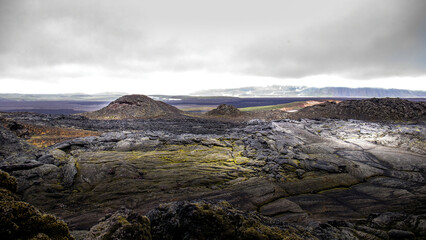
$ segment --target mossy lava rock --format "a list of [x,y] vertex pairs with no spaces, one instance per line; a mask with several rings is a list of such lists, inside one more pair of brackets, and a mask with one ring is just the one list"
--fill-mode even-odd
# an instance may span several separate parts
[[147,240],[151,240],[150,223],[147,217],[139,215],[139,214],[128,209],[122,209],[112,214],[105,216],[99,223],[91,228],[86,239],[91,240],[95,240],[99,239],[106,240],[123,240],[130,239]]
[[228,202],[224,201],[216,203],[204,201],[193,202],[185,201],[161,205],[157,208],[149,212],[147,215],[151,222],[151,227],[152,239],[172,240],[185,239],[233,239],[258,240],[262,239],[267,240],[298,239],[298,237],[279,228],[265,225],[261,221],[256,215],[247,214],[233,208]]
[[6,172],[0,171],[0,235],[1,239],[53,239],[58,240],[73,239],[65,222],[58,220],[54,215],[44,214],[26,202],[18,201],[18,197],[15,195],[16,187],[16,180]]

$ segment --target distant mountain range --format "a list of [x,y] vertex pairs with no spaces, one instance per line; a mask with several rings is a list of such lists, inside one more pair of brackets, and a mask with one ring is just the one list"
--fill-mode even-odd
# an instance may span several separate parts
[[116,92],[112,93],[106,92],[108,93],[88,94],[79,93],[61,94],[29,94],[7,93],[0,93],[0,100],[25,101],[108,101],[112,101],[128,93],[122,93]]
[[196,92],[190,95],[203,96],[223,96],[246,97],[367,97],[369,98],[374,97],[392,97],[415,98],[426,98],[426,91],[417,91],[398,89],[370,88],[357,88],[335,87],[316,88],[303,86],[289,86],[271,85],[273,86],[261,87],[249,87],[229,89],[215,89]]
[[[287,86],[274,85],[263,87],[248,87],[228,89],[215,89],[199,91],[188,95],[149,95],[155,100],[168,102],[172,101],[191,100],[191,99],[209,101],[216,98],[245,97],[249,98],[258,97],[277,97],[281,98],[304,97],[315,97],[356,98],[389,97],[412,98],[426,98],[426,91],[418,91],[399,89],[369,88],[323,87],[325,88],[317,88],[302,86]],[[86,94],[81,93],[59,94],[28,94],[6,93],[0,93],[0,102],[9,101],[89,101],[110,102],[129,93],[112,92],[110,93]]]

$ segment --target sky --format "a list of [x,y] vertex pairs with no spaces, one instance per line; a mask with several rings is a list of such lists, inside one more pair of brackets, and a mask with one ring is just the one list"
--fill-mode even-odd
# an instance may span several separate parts
[[254,86],[283,85],[321,87],[331,86],[348,87],[372,87],[426,90],[426,0],[258,0],[214,0],[147,1],[143,0],[0,0],[0,93],[85,93],[118,92],[149,94],[189,94],[200,90]]

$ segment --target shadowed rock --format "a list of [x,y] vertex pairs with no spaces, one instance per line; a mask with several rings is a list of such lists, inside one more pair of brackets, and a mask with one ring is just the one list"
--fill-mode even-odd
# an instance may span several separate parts
[[254,214],[247,214],[232,208],[230,204],[224,201],[214,204],[206,201],[192,202],[184,201],[161,205],[157,208],[149,212],[147,216],[151,220],[152,234],[154,240],[157,239],[215,239],[268,239],[272,240],[285,239],[301,239],[296,234],[284,231],[277,227],[271,227],[262,223],[261,218]]
[[64,239],[62,240],[73,239],[66,224],[52,215],[42,213],[37,209],[31,205],[25,202],[19,201],[17,196],[15,195],[16,187],[16,182],[14,178],[9,176],[7,173],[0,170],[0,235],[2,239]]
[[97,225],[93,226],[85,239],[92,240],[100,239],[105,240],[117,240],[134,239],[151,240],[151,231],[150,222],[148,218],[130,210],[126,209],[121,209],[123,210],[118,211],[113,214],[105,216]]

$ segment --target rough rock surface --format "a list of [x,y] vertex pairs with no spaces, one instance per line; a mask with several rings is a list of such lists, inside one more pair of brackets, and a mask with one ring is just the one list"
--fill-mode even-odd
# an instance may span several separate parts
[[[272,218],[282,224],[293,221],[302,232],[308,230],[319,239],[383,239],[394,236],[414,236],[420,238],[425,236],[426,192],[425,124],[406,124],[376,123],[354,120],[284,120],[269,122],[257,120],[241,123],[222,122],[205,119],[168,119],[121,121],[108,121],[92,120],[79,116],[62,117],[45,115],[21,114],[3,114],[18,121],[48,126],[50,124],[91,130],[97,128],[106,132],[101,135],[68,140],[44,149],[32,156],[6,158],[0,162],[0,168],[5,169],[17,178],[19,192],[31,203],[66,220],[73,229],[88,229],[107,213],[114,212],[123,206],[144,214],[163,203],[201,199],[212,201],[226,200],[240,211],[253,211]],[[18,168],[19,164],[27,167]]]
[[99,223],[91,228],[90,232],[82,235],[81,239],[159,239],[163,240],[198,239],[250,239],[254,240],[273,239],[308,239],[313,240],[328,239],[420,239],[424,236],[426,215],[409,215],[400,213],[388,212],[380,214],[372,214],[365,220],[352,223],[344,221],[330,221],[323,223],[314,221],[294,223],[279,221],[263,216],[255,212],[245,212],[235,209],[226,201],[198,201],[182,201],[163,204],[148,212],[146,216],[142,216],[128,209],[122,209],[101,219]]
[[16,180],[8,174],[0,170],[0,233],[1,239],[73,239],[70,234],[68,227],[64,222],[51,215],[42,213],[33,206],[25,202],[19,201],[16,192]]
[[371,98],[373,99],[357,100],[347,100],[339,103],[329,102],[309,107],[302,109],[295,113],[290,114],[290,118],[296,119],[307,118],[324,118],[347,119],[354,119],[372,121],[379,121],[398,122],[402,121],[407,122],[426,122],[426,102],[414,102],[397,98]]
[[266,221],[255,214],[245,213],[232,208],[230,204],[224,201],[216,203],[212,203],[204,201],[190,202],[185,201],[161,205],[157,208],[149,212],[147,215],[151,222],[152,234],[153,239],[175,240],[182,239],[251,239],[268,239],[272,240],[293,239],[300,239],[296,231],[284,230],[279,228],[265,225],[262,220]]
[[25,153],[34,152],[36,148],[32,146],[23,140],[16,136],[13,132],[8,129],[4,128],[0,123],[0,161],[8,157],[25,154]]
[[101,119],[105,120],[120,119],[143,119],[163,117],[168,117],[168,118],[181,116],[182,112],[178,109],[170,105],[160,101],[156,101],[146,96],[142,95],[126,95],[112,102],[107,106],[97,111],[86,113],[81,114],[91,119]]
[[150,222],[148,218],[140,215],[130,210],[126,209],[122,209],[114,213],[106,216],[96,225],[91,228],[85,239],[90,240],[121,240],[132,239],[151,240],[151,231]]
[[[39,125],[31,123],[19,123],[10,118],[0,118],[0,125],[11,131],[18,137],[26,140],[26,142],[32,145],[40,148],[49,146],[59,142],[79,137],[94,136],[100,135],[98,132],[72,128],[68,127],[49,126]],[[9,144],[8,148],[12,147]]]
[[288,226],[273,226],[274,222],[270,219],[261,216],[255,213],[246,213],[235,209],[228,203],[224,201],[218,202],[196,201],[184,201],[163,204],[149,212],[146,216],[142,216],[134,212],[127,209],[123,209],[105,217],[86,234],[83,239],[142,239],[149,240],[154,239],[163,240],[198,239],[250,239],[254,240],[269,239],[273,240],[296,239],[303,239],[307,237],[314,239],[318,239],[306,231],[301,230]]

